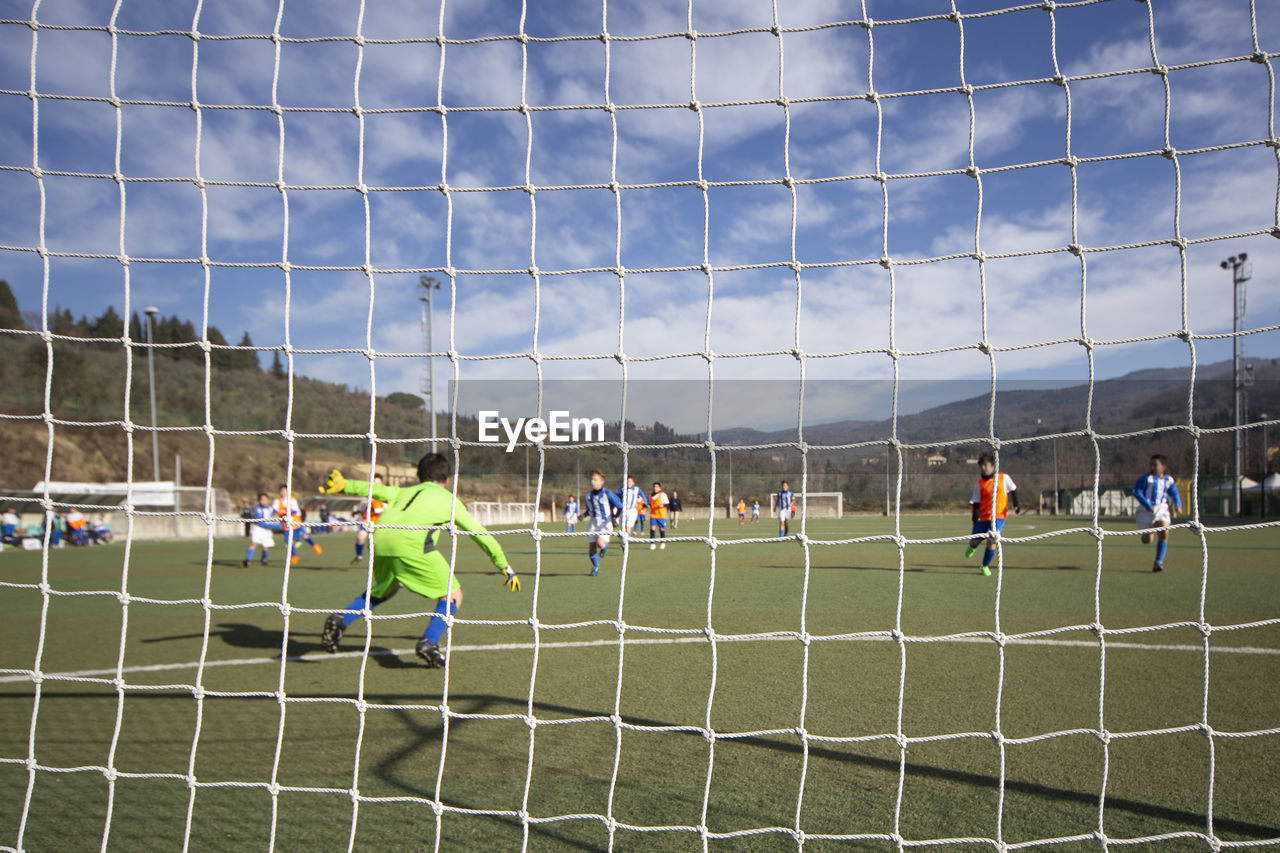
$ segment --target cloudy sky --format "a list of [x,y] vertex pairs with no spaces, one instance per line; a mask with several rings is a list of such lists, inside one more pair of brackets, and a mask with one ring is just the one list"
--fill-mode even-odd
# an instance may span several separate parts
[[[420,274],[434,276],[434,349],[465,357],[435,361],[441,405],[449,379],[619,379],[798,379],[868,379],[898,376],[919,383],[998,376],[1010,380],[1086,379],[1090,338],[1098,377],[1191,362],[1180,329],[1213,336],[1231,332],[1231,278],[1219,262],[1245,251],[1250,259],[1247,355],[1280,358],[1280,242],[1268,232],[1278,224],[1275,76],[1280,59],[1280,3],[1243,0],[1113,0],[1021,9],[989,0],[737,0],[465,0],[203,0],[0,0],[0,270],[24,309],[139,310],[146,305],[218,326],[234,343],[246,329],[257,346],[293,346],[296,372],[379,391],[418,392],[425,370]],[[879,401],[832,400],[829,419],[887,416]],[[705,413],[681,411],[630,414],[705,429]],[[1200,364],[1230,358],[1229,340],[1195,340]],[[304,352],[373,348],[374,370],[363,353]]]

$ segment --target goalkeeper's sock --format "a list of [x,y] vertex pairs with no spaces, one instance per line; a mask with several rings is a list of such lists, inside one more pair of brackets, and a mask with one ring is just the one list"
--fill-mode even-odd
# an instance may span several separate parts
[[[346,611],[359,611],[364,609],[366,605],[366,595],[362,593],[343,609]],[[355,621],[359,619],[364,614],[357,612],[344,612],[342,615],[344,629],[348,627]],[[385,599],[373,596],[368,599],[370,610],[378,605]]]
[[434,612],[439,615],[433,616],[422,637],[433,645],[437,645],[449,627],[443,618],[443,614],[454,615],[459,607],[446,599],[443,599],[438,602]]
[[984,568],[989,567],[992,563],[997,549],[991,548],[985,551],[982,564]]
[[1162,540],[1157,542],[1156,549],[1155,563],[1162,566],[1168,549],[1168,540]]

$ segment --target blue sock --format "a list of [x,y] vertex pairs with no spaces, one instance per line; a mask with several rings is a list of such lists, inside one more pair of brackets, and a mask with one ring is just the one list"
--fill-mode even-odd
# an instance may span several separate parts
[[592,564],[594,568],[598,569],[600,564],[599,557],[599,553],[594,553],[589,555]]
[[255,547],[250,547],[247,551],[245,559],[245,562],[252,561],[255,551]]
[[985,567],[989,567],[993,561],[994,557],[996,553],[996,549],[989,549],[985,551],[982,565]]
[[364,549],[363,543],[357,543],[355,546],[355,551],[357,559],[362,557]]
[[1162,565],[1166,555],[1168,547],[1168,541],[1166,540],[1157,541],[1155,562]]
[[[366,597],[364,593],[360,593],[344,610],[348,611],[355,610],[363,610],[366,604]],[[347,612],[343,614],[343,625],[344,629],[360,618],[363,614]],[[384,599],[374,596],[369,599],[371,608],[380,604]]]
[[451,616],[457,612],[457,605],[450,602],[446,599],[442,599],[436,606],[435,613],[440,616],[433,616],[422,637],[432,644],[438,644],[449,626],[441,616],[447,613]]

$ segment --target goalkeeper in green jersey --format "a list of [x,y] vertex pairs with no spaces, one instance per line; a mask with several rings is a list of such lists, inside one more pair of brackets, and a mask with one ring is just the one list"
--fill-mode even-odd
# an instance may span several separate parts
[[336,468],[320,488],[321,493],[354,495],[384,502],[373,547],[373,583],[369,590],[360,594],[341,612],[330,614],[325,623],[321,641],[324,651],[335,653],[346,628],[363,614],[365,607],[372,609],[393,596],[402,586],[424,597],[439,599],[435,613],[414,651],[430,667],[443,667],[446,659],[437,646],[448,627],[444,617],[456,613],[464,597],[457,577],[451,577],[449,562],[435,547],[440,531],[421,528],[445,525],[452,519],[458,530],[481,534],[471,537],[485,552],[496,568],[504,571],[504,584],[512,591],[520,591],[519,578],[509,564],[498,542],[456,501],[448,486],[452,471],[448,459],[433,452],[423,457],[418,464],[419,485],[410,487],[393,487],[365,481],[347,481]]

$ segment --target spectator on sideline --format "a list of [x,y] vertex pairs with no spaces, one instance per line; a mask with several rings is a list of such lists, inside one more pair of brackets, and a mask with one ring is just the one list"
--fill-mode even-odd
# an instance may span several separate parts
[[682,510],[682,503],[679,497],[678,491],[673,490],[670,496],[668,509],[670,514],[671,524],[672,529],[678,528],[678,520],[679,514]]
[[13,507],[7,507],[0,522],[0,540],[5,544],[20,544],[21,539],[20,526],[20,518]]

